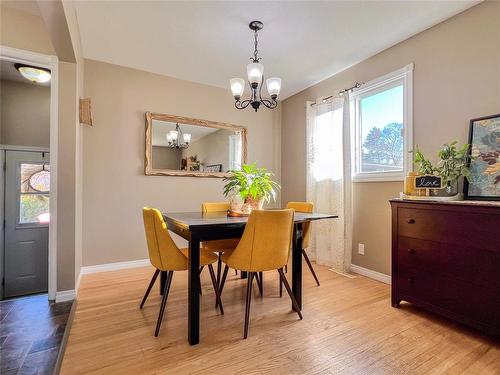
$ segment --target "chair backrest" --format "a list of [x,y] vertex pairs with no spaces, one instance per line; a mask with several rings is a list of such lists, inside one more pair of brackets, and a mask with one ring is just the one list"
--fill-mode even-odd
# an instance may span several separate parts
[[230,207],[230,203],[228,202],[205,202],[203,203],[202,204],[202,212],[204,213],[213,212],[228,211]]
[[154,208],[144,207],[143,212],[144,226],[148,249],[149,257],[152,265],[158,269],[163,271],[172,270],[183,270],[187,269],[187,258],[182,254],[170,235],[167,229],[167,226],[160,211]]
[[[288,202],[287,208],[293,209],[297,212],[308,213],[312,213],[315,205],[311,202]],[[311,224],[312,223],[308,222],[303,225],[303,238],[302,245],[303,249],[309,248],[309,242],[311,231]]]
[[227,261],[233,267],[244,271],[257,272],[281,268],[286,265],[289,258],[292,240],[293,222],[294,212],[290,209],[285,209],[281,210],[254,210],[250,215],[240,242]]

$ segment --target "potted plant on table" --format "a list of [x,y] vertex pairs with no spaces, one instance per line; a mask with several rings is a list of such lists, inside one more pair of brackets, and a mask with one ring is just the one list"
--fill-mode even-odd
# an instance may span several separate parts
[[[241,170],[234,170],[230,171],[231,175],[223,179],[227,182],[224,188],[224,195],[231,198],[232,202],[231,207],[230,214],[239,215],[249,215],[253,209],[262,209],[264,202],[269,203],[271,199],[275,200],[276,196],[276,192],[280,189],[280,185],[273,179],[273,174],[265,168],[260,168],[254,163],[249,165],[244,164]],[[240,204],[236,203],[240,199]]]

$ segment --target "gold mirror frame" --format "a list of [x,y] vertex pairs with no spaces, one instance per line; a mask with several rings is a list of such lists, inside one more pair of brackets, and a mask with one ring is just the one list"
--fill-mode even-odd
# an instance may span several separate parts
[[230,173],[224,172],[202,172],[161,169],[154,169],[152,166],[152,121],[155,120],[177,123],[215,128],[229,130],[236,132],[241,133],[242,143],[242,163],[246,165],[247,159],[247,131],[246,127],[230,124],[199,119],[190,118],[165,114],[150,112],[146,112],[145,153],[145,175],[158,176],[173,176],[196,177],[209,177],[222,178],[230,176]]

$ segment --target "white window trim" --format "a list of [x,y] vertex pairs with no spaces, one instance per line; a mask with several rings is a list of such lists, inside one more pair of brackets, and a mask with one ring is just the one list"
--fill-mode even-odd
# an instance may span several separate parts
[[[413,76],[414,64],[412,63],[400,69],[368,82],[360,88],[353,91],[350,98],[351,102],[352,122],[351,140],[352,148],[352,182],[359,182],[404,181],[405,174],[413,169],[413,164],[411,156],[409,152],[413,147]],[[360,168],[360,143],[358,139],[360,132],[358,124],[360,124],[358,100],[364,94],[400,80],[403,82],[403,104],[404,108],[403,113],[404,132],[403,137],[403,171],[367,172],[358,172]]]

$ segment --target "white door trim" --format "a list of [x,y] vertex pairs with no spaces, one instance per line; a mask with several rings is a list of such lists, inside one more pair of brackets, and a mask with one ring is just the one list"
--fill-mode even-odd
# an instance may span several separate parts
[[58,152],[58,60],[57,56],[42,54],[0,45],[0,60],[3,60],[35,65],[46,68],[51,70],[51,75],[50,96],[51,100],[50,105],[50,154],[51,176],[50,207],[49,242],[48,252],[49,256],[48,263],[48,296],[49,300],[55,300],[57,288],[57,182],[58,168],[57,164]]

